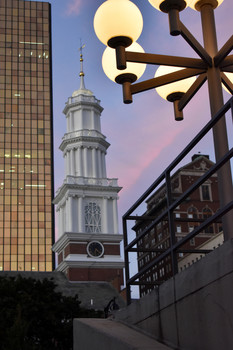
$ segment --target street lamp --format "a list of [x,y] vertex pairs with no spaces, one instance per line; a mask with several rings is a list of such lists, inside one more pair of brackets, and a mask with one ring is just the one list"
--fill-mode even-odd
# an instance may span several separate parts
[[[141,33],[143,24],[141,13],[134,3],[128,0],[107,0],[98,9],[94,18],[94,27],[98,38],[105,44],[115,50],[116,60],[112,61],[112,66],[115,70],[115,76],[113,80],[122,85],[124,104],[133,102],[132,96],[140,92],[155,88],[160,95],[163,88],[170,89],[162,96],[174,104],[175,120],[183,120],[183,109],[206,81],[208,82],[210,108],[212,117],[218,112],[223,105],[222,83],[232,95],[233,93],[233,84],[229,73],[233,73],[233,55],[229,55],[233,48],[233,34],[222,48],[218,50],[215,24],[214,11],[224,0],[148,0],[150,4],[158,10],[168,14],[170,31],[171,36],[181,35],[200,58],[192,58],[151,54],[130,50],[130,45],[136,41]],[[204,47],[201,45],[181,21],[179,15],[180,11],[184,10],[188,6],[201,13],[201,17]],[[233,192],[231,171],[229,161],[218,172],[219,195],[222,208],[233,199]],[[228,150],[228,143],[225,118],[222,118],[213,129],[215,154],[217,162]],[[142,64],[148,64],[165,66],[171,70],[164,73],[163,68],[159,68],[154,78],[140,82],[135,82],[139,77],[135,69]],[[233,213],[229,212],[223,219],[224,240],[233,238],[232,219]],[[134,62],[133,70],[128,70],[128,62]],[[105,60],[103,60],[103,67],[105,71]],[[108,66],[108,71],[112,69]]]

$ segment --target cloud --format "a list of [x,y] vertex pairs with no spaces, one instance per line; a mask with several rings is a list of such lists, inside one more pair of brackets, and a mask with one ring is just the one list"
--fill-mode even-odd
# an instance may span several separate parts
[[81,10],[82,4],[82,0],[70,0],[67,7],[66,11],[66,15],[70,16],[73,15],[79,15]]
[[[145,94],[137,95],[133,104],[125,107],[119,102],[117,108],[109,110],[105,108],[104,114],[109,116],[105,123],[105,130],[107,137],[111,144],[107,158],[107,172],[109,177],[118,177],[119,185],[124,187],[119,194],[120,198],[119,205],[119,213],[124,213],[151,184],[165,169],[169,164],[183,149],[200,130],[203,125],[210,119],[207,105],[207,111],[202,107],[207,97],[205,87],[187,107],[184,112],[184,122],[175,122],[173,112],[173,105],[161,99],[152,91]],[[205,147],[198,146],[200,151],[207,152]]]
[[[168,116],[163,118],[160,116],[165,114],[163,109],[156,113],[154,108],[149,108],[149,104],[150,98],[145,96],[144,99],[144,103],[137,103],[137,106],[131,108],[131,116],[124,116],[124,122],[122,119],[122,124],[114,125],[111,129],[111,135],[108,133],[113,150],[109,150],[109,154],[107,162],[108,173],[119,178],[119,184],[124,188],[123,192],[127,191],[134,186],[142,175],[144,171],[150,167],[151,163],[155,161],[163,150],[171,145],[176,137],[180,134],[183,129],[182,124],[171,127],[172,122]],[[136,109],[139,117],[136,116]],[[117,111],[116,114],[122,114]],[[115,119],[119,121],[120,117]],[[171,108],[171,113],[173,112]]]

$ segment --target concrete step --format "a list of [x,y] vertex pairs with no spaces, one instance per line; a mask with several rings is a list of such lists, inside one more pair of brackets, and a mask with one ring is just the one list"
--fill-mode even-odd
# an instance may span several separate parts
[[111,319],[74,319],[74,345],[73,350],[171,350],[172,348],[166,346],[149,337],[144,334],[121,323],[115,321]]

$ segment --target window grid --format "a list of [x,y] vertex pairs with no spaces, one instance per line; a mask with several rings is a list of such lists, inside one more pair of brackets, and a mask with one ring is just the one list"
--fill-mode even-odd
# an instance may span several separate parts
[[0,270],[31,270],[52,271],[52,257],[51,246],[53,242],[53,219],[51,201],[52,197],[51,138],[52,131],[50,102],[51,98],[50,61],[49,3],[26,2],[18,0],[10,1],[0,0],[0,21],[5,27],[1,26],[0,45],[0,153]]

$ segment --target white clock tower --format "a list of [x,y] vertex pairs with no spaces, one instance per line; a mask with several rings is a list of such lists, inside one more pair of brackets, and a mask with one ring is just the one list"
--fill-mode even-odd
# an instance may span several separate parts
[[63,112],[66,116],[67,130],[60,146],[65,162],[65,179],[62,185],[57,191],[54,201],[58,219],[58,238],[52,249],[58,256],[58,263],[57,270],[65,272],[71,281],[110,281],[119,289],[123,282],[123,270],[124,264],[120,254],[120,243],[123,235],[119,235],[117,205],[118,193],[121,189],[118,185],[117,179],[107,179],[105,158],[107,150],[110,145],[101,131],[101,113],[103,109],[91,91],[85,88],[82,52],[80,58],[81,65],[80,80],[80,88],[69,97]]

